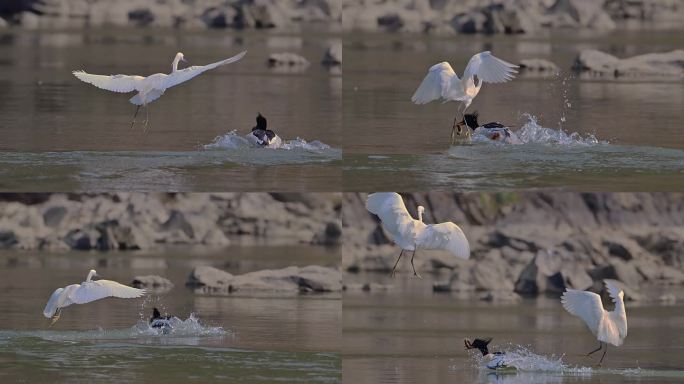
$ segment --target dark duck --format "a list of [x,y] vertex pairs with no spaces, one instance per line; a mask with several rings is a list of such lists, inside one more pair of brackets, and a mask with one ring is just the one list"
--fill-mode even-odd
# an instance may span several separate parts
[[508,365],[505,360],[505,354],[502,352],[489,352],[488,348],[488,344],[492,341],[492,338],[486,339],[476,339],[471,342],[468,338],[464,339],[465,347],[467,350],[474,349],[478,349],[482,354],[486,367],[493,370],[510,369],[514,367]]
[[280,138],[276,135],[274,131],[267,129],[267,119],[259,113],[256,119],[256,126],[252,128],[250,135],[248,135],[249,139],[256,145],[260,147],[275,147],[279,146]]
[[522,144],[522,142],[518,136],[508,127],[498,122],[491,122],[481,125],[478,122],[478,112],[474,112],[469,114],[465,114],[462,121],[455,125],[456,135],[469,137],[473,134],[481,135],[493,141],[503,142],[509,144]]
[[150,327],[154,328],[161,329],[163,333],[169,333],[173,327],[171,322],[174,317],[169,315],[162,316],[157,308],[153,308],[152,316],[149,321]]

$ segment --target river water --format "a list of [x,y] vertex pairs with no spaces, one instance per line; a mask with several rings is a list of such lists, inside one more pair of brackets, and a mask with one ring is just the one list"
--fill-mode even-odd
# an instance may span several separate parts
[[[102,253],[74,252],[59,254],[7,251],[0,252],[0,310],[2,321],[0,325],[0,382],[72,382],[76,381],[119,382],[127,381],[184,382],[239,379],[243,382],[256,383],[280,381],[339,382],[341,375],[340,345],[341,341],[341,302],[339,294],[307,295],[260,295],[242,294],[226,296],[196,294],[184,285],[192,268],[198,265],[212,265],[235,274],[260,269],[312,264],[334,266],[339,265],[339,251],[334,248],[303,246],[268,246],[252,245],[215,250],[198,248],[161,250],[142,253]],[[129,284],[135,275],[156,274],[166,277],[174,283],[173,289],[165,293],[152,292],[146,299],[131,300],[107,299],[66,308],[58,322],[52,328],[41,313],[53,289],[82,281],[90,268],[96,268],[101,277]],[[185,321],[171,335],[161,335],[146,324],[154,306]]]
[[[273,190],[328,190],[339,182],[341,111],[342,78],[340,74],[321,65],[320,61],[327,47],[340,37],[323,31],[290,33],[205,31],[200,32],[148,29],[95,29],[84,31],[50,31],[36,32],[8,29],[0,32],[0,127],[3,137],[0,143],[0,191],[171,190],[199,191],[217,190]],[[70,72],[81,69],[97,74],[138,74],[169,73],[175,53],[182,50],[191,65],[203,65],[229,57],[245,49],[248,54],[239,62],[207,72],[187,83],[171,89],[149,107],[151,124],[146,131],[142,128],[143,112],[133,130],[130,126],[135,107],[127,101],[132,96],[103,91],[77,80]],[[270,125],[289,145],[286,149],[264,150],[209,145],[234,132],[242,136],[253,128],[258,111],[267,117]],[[271,69],[266,63],[269,54],[286,51],[300,54],[312,63],[302,71]]]
[[[345,292],[343,299],[343,366],[345,383],[621,383],[629,382],[678,383],[684,379],[681,324],[684,320],[684,309],[681,305],[667,306],[650,303],[626,303],[629,332],[622,347],[609,347],[602,367],[595,366],[601,356],[586,357],[582,355],[598,347],[596,340],[579,319],[569,314],[562,308],[558,297],[541,297],[508,304],[482,302],[476,296],[432,292],[432,280],[429,274],[422,280],[400,273],[393,280],[385,274],[370,273],[358,275],[345,275],[345,283],[370,281],[392,285],[391,290],[371,292]],[[479,352],[465,351],[463,338],[493,337],[489,351],[503,351],[521,368],[517,372],[495,373],[483,368]],[[682,290],[667,288],[682,298]]]
[[[684,181],[684,136],[681,131],[684,118],[684,86],[681,80],[661,79],[620,79],[594,78],[575,74],[570,68],[581,49],[600,49],[621,57],[683,48],[684,40],[680,31],[619,31],[588,35],[560,32],[538,37],[518,36],[478,36],[430,37],[401,34],[353,34],[345,37],[345,60],[343,93],[344,113],[344,185],[346,190],[359,191],[395,189],[417,191],[431,188],[476,190],[532,188],[561,188],[608,191],[645,190],[681,190]],[[481,123],[498,121],[529,132],[525,145],[508,147],[479,142],[450,147],[450,131],[457,107],[455,103],[432,103],[420,106],[411,104],[410,98],[432,64],[448,60],[459,76],[472,55],[485,49],[514,64],[525,58],[542,57],[554,62],[562,69],[559,75],[522,74],[507,84],[485,84],[468,111],[479,111]]]

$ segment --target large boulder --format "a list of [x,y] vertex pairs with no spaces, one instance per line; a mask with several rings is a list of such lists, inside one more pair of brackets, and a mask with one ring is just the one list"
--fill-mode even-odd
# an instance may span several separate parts
[[670,52],[660,53],[653,53],[635,56],[629,58],[621,59],[609,54],[596,50],[590,49],[581,51],[575,61],[574,68],[579,71],[586,71],[594,73],[616,77],[624,76],[633,77],[665,77],[684,78],[684,50],[675,50]]
[[143,288],[159,293],[168,292],[174,287],[173,283],[169,280],[163,277],[156,275],[142,275],[140,276],[135,276],[131,284],[131,286],[138,288]]
[[300,292],[340,292],[342,288],[341,272],[337,269],[319,266],[291,267],[275,270],[262,270],[246,273],[242,275],[233,275],[215,268],[203,266],[195,268],[189,278],[187,285],[192,287],[199,288],[204,292],[232,293],[238,291],[277,292],[293,293]]

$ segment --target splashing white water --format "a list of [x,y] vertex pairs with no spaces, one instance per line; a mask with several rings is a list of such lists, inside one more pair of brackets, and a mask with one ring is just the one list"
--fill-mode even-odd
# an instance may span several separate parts
[[[239,135],[236,130],[234,130],[223,135],[217,137],[210,143],[203,146],[204,149],[232,149],[257,148],[249,140],[244,137]],[[330,146],[320,141],[316,140],[309,142],[300,138],[296,138],[296,139],[284,141],[276,148],[268,148],[271,149],[280,149],[289,150],[300,149],[315,152],[325,151],[331,148]]]
[[131,333],[135,335],[146,336],[168,335],[172,336],[222,336],[230,333],[221,327],[205,326],[201,324],[198,317],[193,313],[185,320],[173,316],[168,322],[169,327],[159,328],[154,328],[150,326],[149,322],[145,320],[141,320],[131,328]]
[[572,146],[576,145],[583,146],[589,146],[607,144],[609,142],[599,140],[592,134],[583,135],[577,132],[567,133],[560,128],[558,129],[547,128],[540,125],[535,116],[526,113],[523,115],[527,120],[519,130],[515,132],[524,144],[533,143],[550,144],[566,146]]
[[519,371],[536,372],[554,372],[580,374],[591,373],[593,368],[587,367],[574,367],[564,363],[561,356],[557,356],[553,355],[549,356],[539,355],[533,352],[529,348],[522,346],[513,346],[504,350],[505,354],[505,361],[507,365],[514,367]]

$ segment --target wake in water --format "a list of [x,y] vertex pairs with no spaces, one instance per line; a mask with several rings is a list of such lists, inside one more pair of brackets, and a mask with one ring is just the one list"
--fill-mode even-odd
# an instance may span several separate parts
[[[203,146],[204,149],[241,149],[250,148],[259,149],[261,148],[245,137],[239,135],[236,130],[234,130],[223,135],[216,137],[213,142]],[[275,148],[271,147],[266,147],[263,149],[272,149],[295,150],[297,149],[314,152],[321,152],[332,149],[329,145],[317,140],[310,142],[300,138],[297,138],[293,140],[282,140]]]
[[[523,115],[527,120],[520,129],[515,132],[523,144],[547,144],[563,146],[592,146],[596,145],[609,144],[608,142],[599,140],[592,134],[583,135],[577,132],[567,133],[562,128],[554,129],[541,126],[538,122],[536,117],[530,114],[526,113]],[[478,134],[476,130],[472,137],[472,142],[478,142],[493,143],[501,145],[501,143],[493,140],[484,135]]]
[[[535,353],[526,347],[520,346],[513,346],[503,350],[505,354],[505,362],[510,367],[515,367],[520,372],[547,372],[581,374],[591,373],[592,368],[588,367],[576,367],[563,363],[562,356],[558,357],[554,355],[548,356],[540,355]],[[478,367],[484,367],[484,359],[478,355],[477,360]]]
[[220,337],[230,335],[231,332],[220,327],[215,327],[204,325],[200,322],[199,318],[192,314],[185,320],[174,317],[171,319],[172,327],[168,329],[151,327],[147,319],[142,319],[136,324],[130,328],[118,329],[107,329],[99,328],[94,330],[76,331],[39,331],[19,332],[25,336],[32,336],[52,341],[73,341],[114,340],[120,340],[143,339],[153,336],[170,337]]

